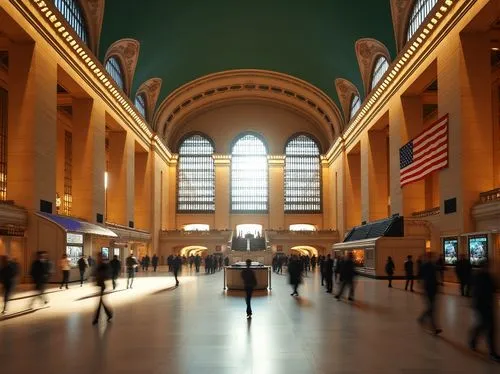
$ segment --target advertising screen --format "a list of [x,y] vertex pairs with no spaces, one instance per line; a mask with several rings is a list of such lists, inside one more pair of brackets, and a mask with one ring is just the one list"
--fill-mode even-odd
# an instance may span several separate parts
[[79,246],[66,245],[66,253],[70,262],[72,267],[76,267],[79,259],[83,254],[83,247]]
[[458,259],[458,239],[456,238],[443,238],[443,248],[445,264],[448,265],[455,265]]
[[479,235],[475,236],[469,236],[468,242],[469,258],[472,265],[475,266],[479,265],[481,261],[487,260],[488,256],[488,239],[486,235]]
[[101,249],[101,253],[102,257],[104,260],[108,260],[109,258],[109,248],[107,247],[102,247]]

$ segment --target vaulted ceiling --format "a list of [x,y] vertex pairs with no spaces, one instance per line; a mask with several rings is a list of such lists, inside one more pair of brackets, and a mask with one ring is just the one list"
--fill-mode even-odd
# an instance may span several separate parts
[[130,38],[140,41],[140,53],[131,90],[132,97],[144,81],[157,76],[163,80],[159,103],[175,89],[195,79],[211,73],[234,69],[266,69],[292,75],[318,87],[338,103],[334,84],[335,78],[344,78],[354,83],[360,93],[364,90],[355,51],[355,42],[361,38],[374,38],[386,45],[393,58],[396,48],[389,0],[311,0],[307,1],[283,0],[264,0],[242,1],[226,0],[196,1],[174,0],[106,0],[104,18],[100,44],[100,58],[103,59],[110,45],[119,39]]

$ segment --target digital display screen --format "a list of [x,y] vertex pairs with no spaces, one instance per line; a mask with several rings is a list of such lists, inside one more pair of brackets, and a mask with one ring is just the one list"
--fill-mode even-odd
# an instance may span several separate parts
[[456,238],[444,238],[443,241],[444,260],[446,265],[455,265],[458,259],[458,239]]
[[70,244],[83,244],[83,234],[69,233],[67,233],[67,243]]
[[83,247],[79,246],[73,246],[69,245],[67,246],[66,247],[66,253],[70,262],[72,267],[76,267],[78,261],[83,254]]
[[109,248],[107,247],[102,247],[101,249],[101,253],[102,257],[104,260],[108,260],[109,258]]
[[470,236],[468,240],[469,252],[469,257],[470,261],[473,266],[477,266],[483,261],[488,260],[488,239],[486,235],[480,235],[476,236]]

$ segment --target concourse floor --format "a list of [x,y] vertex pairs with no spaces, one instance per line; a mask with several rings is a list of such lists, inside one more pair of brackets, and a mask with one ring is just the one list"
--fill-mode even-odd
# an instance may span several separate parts
[[355,303],[338,302],[320,286],[319,274],[309,274],[299,291],[301,296],[293,299],[286,275],[273,275],[271,292],[256,294],[253,301],[254,319],[246,320],[244,299],[241,294],[228,294],[222,291],[223,279],[222,272],[212,275],[196,274],[184,269],[178,289],[169,273],[149,274],[136,278],[133,290],[124,289],[125,281],[121,280],[117,291],[106,296],[116,315],[111,323],[107,323],[104,314],[96,327],[91,325],[93,311],[98,300],[94,286],[71,285],[70,290],[51,289],[49,307],[27,311],[28,293],[24,291],[16,294],[6,316],[0,319],[0,374],[44,373],[53,374],[107,373],[174,374],[194,373],[209,374],[281,374],[335,373],[404,374],[469,374],[500,373],[500,365],[488,361],[483,340],[479,346],[480,354],[468,350],[466,343],[473,316],[467,299],[456,296],[456,285],[447,285],[440,299],[439,322],[444,331],[441,337],[436,337],[419,327],[416,320],[423,307],[421,294],[403,291],[403,282],[394,281],[395,288],[387,289],[387,282],[358,278]]

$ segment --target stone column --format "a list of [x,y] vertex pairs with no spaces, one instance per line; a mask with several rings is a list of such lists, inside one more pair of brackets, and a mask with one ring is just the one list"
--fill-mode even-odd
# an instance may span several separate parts
[[438,94],[439,116],[449,114],[449,167],[440,172],[441,211],[444,216],[444,200],[453,198],[457,199],[457,212],[449,214],[441,222],[441,230],[460,233],[474,231],[475,227],[469,211],[479,198],[479,193],[494,188],[492,108],[491,97],[490,39],[487,33],[465,33],[458,37],[446,40],[448,46],[438,57],[438,79],[439,85]]
[[322,157],[321,160],[321,182],[322,204],[322,209],[323,215],[322,224],[323,226],[319,228],[322,229],[333,228],[332,224],[333,220],[332,215],[334,214],[334,210],[335,206],[332,202],[333,197],[332,193],[333,191],[332,187],[334,182],[331,178],[330,171],[327,159]]
[[178,160],[178,156],[174,156],[168,166],[168,171],[166,177],[167,185],[168,187],[167,192],[165,195],[168,200],[168,210],[166,210],[167,218],[167,225],[169,229],[176,229],[177,221],[176,217],[177,213],[177,174]]
[[231,229],[229,220],[230,208],[230,179],[231,157],[230,155],[214,154],[215,172],[215,229]]
[[284,202],[284,179],[285,155],[269,155],[268,158],[269,184],[269,194],[268,198],[269,210],[269,229],[286,229],[285,225]]
[[360,153],[351,153],[347,154],[345,162],[346,163],[345,174],[345,187],[344,194],[345,204],[344,208],[345,216],[345,229],[350,229],[353,227],[361,224],[361,193],[360,189],[361,185],[361,176]]
[[135,170],[135,141],[131,135],[124,131],[118,132],[109,132],[109,162],[108,179],[107,202],[107,221],[128,226],[130,221],[134,222],[134,208],[135,196],[134,192],[135,182],[134,176]]
[[91,222],[96,222],[98,214],[104,218],[105,208],[105,192],[104,185],[105,159],[105,110],[103,104],[89,99],[75,99],[73,102],[73,149],[72,154],[73,162],[72,171],[73,215],[89,220]]
[[56,181],[57,121],[57,98],[56,94],[57,78],[57,64],[43,48],[40,44],[21,44],[11,43],[9,47],[9,80],[8,119],[8,158],[7,183],[7,199],[14,200],[16,204],[24,206],[30,212],[40,211],[42,200],[46,201],[48,206],[52,205],[52,212],[55,213]]
[[139,152],[135,154],[135,206],[134,210],[135,216],[135,227],[142,230],[151,231],[152,206],[152,197],[153,168],[152,152]]
[[364,133],[361,140],[361,217],[362,221],[372,221],[384,218],[388,216],[388,180],[387,155],[388,151],[387,146],[387,137],[384,130],[372,130]]

